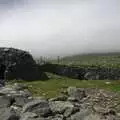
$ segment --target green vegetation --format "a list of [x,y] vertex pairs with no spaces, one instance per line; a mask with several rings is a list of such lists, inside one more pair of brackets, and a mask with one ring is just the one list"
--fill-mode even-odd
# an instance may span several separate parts
[[[78,67],[107,67],[116,68],[120,68],[120,53],[110,53],[108,54],[96,54],[80,55],[70,56],[62,58],[59,60],[59,64],[71,66]],[[53,63],[58,63],[58,60],[54,60],[54,61],[51,62]]]
[[[17,81],[19,82],[25,84],[28,88],[33,94],[34,96],[38,96],[53,97],[57,95],[61,92],[60,91],[65,89],[70,86],[73,86],[81,88],[98,88],[108,90],[115,92],[120,92],[120,81],[98,80],[87,80],[89,81],[83,80],[71,79],[66,77],[62,77],[50,74],[47,73],[50,78],[48,81],[42,81],[38,80],[34,81]],[[79,67],[105,67],[120,68],[120,54],[118,53],[112,54],[102,54],[96,55],[98,54],[83,55],[79,55],[62,58],[63,59],[59,58],[58,60],[53,60],[49,62],[65,65]],[[12,81],[7,84],[12,84],[16,82],[16,81]]]
[[[48,74],[50,78],[50,80],[46,81],[39,81],[41,80],[33,81],[19,81],[17,82],[25,84],[28,88],[33,94],[35,96],[43,96],[47,97],[51,98],[49,97],[54,97],[60,93],[60,91],[65,89],[70,86],[73,86],[81,88],[98,88],[108,90],[115,92],[120,92],[120,81],[112,81],[96,80],[90,80],[88,81],[84,80],[70,79],[65,77],[55,76],[57,75]],[[12,81],[7,84],[10,84],[17,83],[15,82],[17,81]]]

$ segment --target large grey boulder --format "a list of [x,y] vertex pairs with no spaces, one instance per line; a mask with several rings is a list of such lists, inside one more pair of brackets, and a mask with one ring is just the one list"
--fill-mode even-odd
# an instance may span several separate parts
[[15,79],[31,80],[37,80],[42,79],[44,79],[42,78],[47,79],[47,76],[41,71],[40,70],[38,66],[34,60],[31,54],[28,52],[22,50],[11,48],[0,48],[0,59],[1,63],[0,64],[2,63],[6,65],[7,69],[6,75],[6,79],[10,80]]
[[68,100],[73,101],[80,101],[87,96],[85,90],[81,88],[71,87],[70,86],[67,90],[67,92],[69,96]]

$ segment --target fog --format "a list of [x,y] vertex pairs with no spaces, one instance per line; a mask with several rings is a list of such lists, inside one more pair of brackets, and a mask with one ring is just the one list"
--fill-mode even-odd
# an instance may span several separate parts
[[23,49],[31,52],[35,56],[61,56],[77,54],[83,53],[102,52],[120,52],[120,0],[0,0],[0,47],[13,47]]

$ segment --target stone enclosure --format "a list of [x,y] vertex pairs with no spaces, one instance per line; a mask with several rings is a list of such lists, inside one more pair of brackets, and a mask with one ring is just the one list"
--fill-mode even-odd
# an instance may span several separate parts
[[56,74],[63,76],[66,76],[72,78],[83,80],[103,80],[107,79],[112,80],[120,80],[120,69],[118,68],[111,68],[89,67],[91,68],[82,67],[76,68],[78,67],[69,67],[64,65],[52,64],[44,64],[40,65],[36,64],[36,63],[30,53],[22,50],[11,48],[0,48],[0,64],[3,63],[6,65],[7,69],[7,71],[5,75],[8,80],[18,79],[27,80],[41,80],[48,79],[45,73],[43,72],[48,72]]

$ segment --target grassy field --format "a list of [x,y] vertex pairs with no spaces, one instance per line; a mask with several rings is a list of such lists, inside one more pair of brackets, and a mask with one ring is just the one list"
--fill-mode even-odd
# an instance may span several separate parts
[[[107,54],[96,54],[82,55],[78,55],[70,56],[62,58],[59,60],[59,64],[71,66],[80,67],[92,67],[90,66],[97,67],[109,67],[120,68],[120,53],[111,53]],[[54,61],[50,61],[53,63],[58,63],[58,60],[52,60]]]
[[[53,97],[57,95],[60,91],[65,89],[70,86],[73,86],[83,88],[97,88],[109,90],[115,92],[120,92],[120,81],[115,81],[95,80],[88,80],[90,81],[83,80],[81,81],[76,79],[72,79],[64,77],[57,76],[55,75],[49,74],[47,75],[51,78],[47,81],[42,81],[38,80],[30,82],[26,81],[18,81],[21,83],[25,84],[28,88],[33,94],[35,96],[42,96],[40,95],[47,97]],[[60,59],[58,60],[52,60],[48,62],[57,63],[57,65],[59,60],[59,63],[59,64],[71,66],[80,67],[111,67],[120,68],[120,53],[111,53],[109,54],[98,54],[82,55],[78,55],[70,56],[62,58],[58,58]],[[13,81],[8,84],[12,84],[15,82]]]
[[[17,82],[25,84],[28,88],[33,94],[35,96],[44,96],[48,98],[54,97],[60,93],[60,91],[65,89],[70,86],[73,86],[81,88],[98,88],[108,90],[115,92],[120,92],[120,81],[112,81],[96,80],[88,80],[90,81],[82,80],[82,81],[75,79],[70,79],[65,77],[55,76],[57,75],[48,74],[50,78],[50,80],[46,81],[42,81],[38,80],[29,82],[30,81],[19,81]],[[17,83],[14,81],[12,81],[7,84],[10,84]]]

